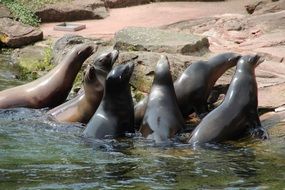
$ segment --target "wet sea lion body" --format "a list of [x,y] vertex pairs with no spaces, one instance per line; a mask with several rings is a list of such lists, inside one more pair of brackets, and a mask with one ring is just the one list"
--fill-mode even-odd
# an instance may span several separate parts
[[115,137],[124,135],[127,132],[134,132],[134,111],[133,102],[130,89],[129,82],[131,76],[134,68],[134,64],[130,63],[128,64],[120,65],[116,66],[113,70],[111,70],[107,77],[105,86],[104,95],[102,100],[97,110],[93,116],[88,123],[86,128],[83,133],[84,137],[88,137],[101,139],[107,136],[111,136]]
[[178,131],[184,127],[184,120],[180,111],[178,105],[175,93],[171,74],[168,60],[166,56],[162,56],[157,64],[154,78],[150,93],[148,99],[146,109],[140,130],[140,131],[144,137],[155,140],[156,143],[166,142],[175,135]]
[[[193,145],[205,143],[210,142],[219,142],[227,140],[233,140],[238,138],[242,136],[250,129],[256,129],[262,131],[261,125],[257,110],[258,104],[257,93],[257,84],[255,76],[255,68],[260,62],[260,57],[257,55],[254,56],[248,55],[240,58],[237,64],[236,71],[232,79],[228,90],[224,100],[217,108],[210,112],[207,116],[203,118],[200,124],[196,127],[191,136],[189,143]],[[268,135],[264,133],[262,134],[264,137]]]
[[93,47],[86,45],[79,45],[74,48],[64,59],[63,61],[41,78],[26,84],[9,89],[1,91],[0,94],[0,108],[7,108],[20,107],[35,108],[54,107],[64,102],[66,99],[71,89],[76,76],[80,69],[83,63],[93,52]]
[[97,109],[102,99],[105,85],[105,80],[115,61],[117,60],[119,52],[116,49],[108,53],[103,54],[97,57],[94,62],[93,65],[89,65],[86,71],[84,78],[83,91],[79,93],[76,97],[68,101],[63,104],[56,107],[47,113],[55,120],[61,122],[74,122],[87,123],[93,115]]
[[[199,114],[207,113],[208,111],[207,100],[212,89],[214,85],[224,72],[235,65],[240,57],[240,55],[235,53],[223,53],[213,57],[207,61],[198,61],[191,64],[181,75],[174,83],[174,87],[177,98],[178,104],[184,118],[187,118],[187,116],[195,111]],[[141,101],[135,107],[135,118],[136,126],[140,124],[142,120],[146,107],[147,97]]]

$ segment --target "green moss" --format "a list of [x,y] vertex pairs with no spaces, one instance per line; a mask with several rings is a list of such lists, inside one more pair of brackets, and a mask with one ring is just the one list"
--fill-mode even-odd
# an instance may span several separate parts
[[52,50],[50,46],[44,49],[44,55],[43,60],[35,60],[31,58],[29,58],[21,59],[19,64],[17,67],[18,74],[18,78],[21,80],[34,80],[38,78],[52,69],[54,66],[51,61],[52,61]]

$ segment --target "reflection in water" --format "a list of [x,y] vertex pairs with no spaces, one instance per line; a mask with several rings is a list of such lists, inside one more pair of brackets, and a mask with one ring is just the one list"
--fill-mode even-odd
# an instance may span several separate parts
[[[285,153],[284,136],[277,135],[268,141],[253,141],[224,145],[212,145],[202,148],[193,148],[184,144],[174,143],[169,146],[156,146],[151,142],[136,136],[126,139],[108,139],[103,141],[86,139],[81,138],[82,127],[68,124],[60,124],[50,121],[44,116],[47,110],[39,110],[20,108],[0,110],[0,189],[101,189],[210,189],[283,189],[285,174]],[[7,76],[0,74],[0,81]]]

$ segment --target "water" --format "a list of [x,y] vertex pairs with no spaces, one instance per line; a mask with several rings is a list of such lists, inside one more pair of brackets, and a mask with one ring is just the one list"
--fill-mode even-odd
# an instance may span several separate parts
[[[249,140],[227,145],[212,145],[202,148],[193,148],[181,143],[174,143],[170,146],[158,147],[151,142],[144,140],[137,136],[130,138],[115,140],[111,139],[103,141],[88,140],[81,137],[82,128],[78,125],[60,124],[50,121],[45,116],[46,110],[37,110],[21,108],[16,109],[0,110],[0,190],[13,189],[132,189],[285,189],[285,136],[277,133],[267,141]],[[1,63],[0,75],[3,79],[3,73],[9,72]],[[285,126],[284,122],[280,124],[281,128]]]

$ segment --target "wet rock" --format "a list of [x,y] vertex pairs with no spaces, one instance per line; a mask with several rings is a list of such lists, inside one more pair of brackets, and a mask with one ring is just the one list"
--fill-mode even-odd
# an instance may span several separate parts
[[40,18],[42,22],[51,22],[72,21],[78,20],[93,19],[101,19],[106,18],[109,14],[104,2],[100,0],[87,0],[83,1],[79,0],[74,0],[68,3],[65,2],[53,4],[49,4],[39,10],[38,10],[34,13]]
[[260,116],[260,118],[264,127],[269,127],[274,126],[279,123],[283,121],[284,123],[285,121],[285,113],[284,111],[280,112],[276,112],[272,111],[273,112],[268,112]]
[[8,8],[2,4],[0,4],[0,18],[13,18],[12,14]]
[[0,43],[5,44],[6,46],[14,48],[19,47],[30,44],[43,39],[43,32],[39,29],[31,26],[25,25],[9,18],[0,18]]
[[145,4],[152,2],[151,0],[106,0],[106,3],[109,8],[117,8],[126,7]]
[[164,52],[168,53],[188,55],[201,55],[208,51],[209,43],[207,38],[196,35],[189,34],[178,32],[175,33],[171,31],[152,28],[134,27],[129,27],[118,31],[115,35],[115,47],[120,50],[127,51],[150,51],[160,53]]

